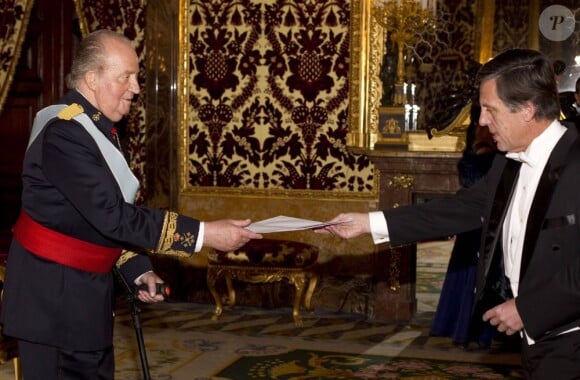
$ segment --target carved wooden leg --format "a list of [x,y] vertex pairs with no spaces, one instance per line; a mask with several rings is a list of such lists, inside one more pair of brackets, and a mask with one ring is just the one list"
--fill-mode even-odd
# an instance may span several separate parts
[[302,318],[300,314],[300,309],[302,302],[302,297],[303,297],[306,279],[304,273],[299,273],[301,274],[296,274],[292,276],[292,281],[295,286],[295,295],[293,307],[293,317],[296,327],[302,327],[303,323]]
[[13,359],[14,371],[15,376],[15,380],[21,380],[23,379],[21,371],[21,366],[20,362],[19,357],[17,357]]
[[232,307],[232,309],[235,305],[236,300],[235,289],[234,289],[231,277],[226,273],[225,277],[228,293],[228,306]]
[[220,295],[217,291],[215,285],[220,274],[220,270],[208,266],[207,275],[207,283],[209,290],[213,297],[216,304],[216,306],[212,320],[218,320],[222,313],[223,309]]
[[318,275],[314,273],[310,273],[309,275],[309,279],[308,288],[305,295],[304,300],[304,306],[307,311],[311,311],[314,309],[311,305],[311,299],[318,281]]

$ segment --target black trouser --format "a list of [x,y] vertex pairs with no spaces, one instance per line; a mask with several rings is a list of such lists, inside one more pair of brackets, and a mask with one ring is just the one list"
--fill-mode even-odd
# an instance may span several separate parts
[[72,351],[60,349],[55,347],[32,343],[19,340],[18,345],[20,359],[23,378],[27,380],[112,380],[114,377],[114,358],[113,347],[100,351]]
[[551,379],[565,380],[570,379],[580,379],[580,331],[573,332],[541,340],[532,345],[528,345],[526,338],[523,339],[522,348],[522,364],[527,378],[536,380]]

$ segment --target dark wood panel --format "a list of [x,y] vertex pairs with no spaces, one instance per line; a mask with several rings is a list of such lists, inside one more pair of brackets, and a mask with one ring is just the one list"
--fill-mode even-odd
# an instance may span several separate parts
[[74,13],[74,5],[72,0],[68,0],[56,2],[48,0],[37,0],[31,13],[25,39],[8,96],[0,114],[0,210],[0,252],[7,251],[11,237],[11,228],[15,221],[20,208],[22,162],[34,116],[39,109],[57,101],[65,92],[65,76],[70,68],[71,58],[79,36],[78,27]]
[[28,141],[29,131],[31,127],[34,115],[37,109],[36,100],[34,97],[25,98],[24,96],[17,99],[13,98],[9,98],[5,104],[7,112],[3,112],[0,116],[0,136],[0,152],[4,152],[0,157],[0,166],[11,165],[16,165],[20,167],[24,152]]
[[[379,209],[387,209],[452,194],[460,188],[457,171],[457,163],[461,156],[459,153],[397,152],[376,150],[368,153],[379,175]],[[384,320],[410,320],[415,314],[417,309],[416,288],[416,244],[389,249],[387,244],[377,246],[375,258],[375,275],[376,282],[373,302],[374,306],[374,318]]]

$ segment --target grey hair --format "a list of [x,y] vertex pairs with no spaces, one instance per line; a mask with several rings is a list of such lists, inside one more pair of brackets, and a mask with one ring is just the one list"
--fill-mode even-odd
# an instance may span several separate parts
[[73,60],[70,73],[66,77],[67,88],[72,89],[76,88],[79,82],[84,76],[89,71],[102,69],[104,65],[106,57],[106,41],[109,39],[114,39],[125,42],[130,45],[130,40],[124,36],[111,30],[103,29],[91,33],[80,42],[78,49]]
[[560,108],[555,71],[547,56],[538,51],[527,49],[512,49],[503,52],[483,65],[478,74],[479,83],[491,79],[496,79],[498,96],[510,111],[514,112],[518,110],[528,102],[533,103],[536,108],[534,118],[537,120],[558,118],[560,114]]

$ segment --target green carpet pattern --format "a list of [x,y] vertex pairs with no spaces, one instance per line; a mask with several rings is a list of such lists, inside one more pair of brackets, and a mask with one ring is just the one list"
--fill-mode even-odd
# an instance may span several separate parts
[[[490,350],[465,350],[454,346],[448,339],[428,335],[432,313],[423,313],[409,323],[391,323],[363,320],[353,315],[337,314],[320,310],[304,316],[304,327],[298,328],[293,324],[290,307],[270,310],[242,307],[231,309],[218,321],[210,320],[214,309],[211,305],[174,304],[170,303],[144,309],[141,316],[152,371],[156,379],[221,380],[266,379],[374,379],[405,378],[411,379],[464,378],[484,379],[519,378],[519,353],[497,344]],[[127,361],[117,361],[118,380],[137,380],[139,364],[130,315],[120,314],[117,321],[119,333],[116,341],[117,357],[122,356]],[[346,362],[333,361],[332,356],[343,358]],[[347,367],[349,360],[360,365]],[[279,363],[275,369],[270,366],[273,362]],[[315,354],[307,361],[311,351]]]
[[244,356],[216,375],[220,378],[229,379],[239,379],[241,374],[246,374],[245,378],[253,380],[270,380],[274,379],[283,380],[308,379],[328,380],[373,379],[467,379],[519,379],[518,367],[512,366],[501,366],[473,364],[449,361],[408,358],[392,358],[381,356],[361,354],[349,354],[308,350],[294,350],[287,353],[259,356]]

